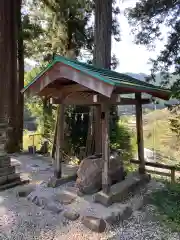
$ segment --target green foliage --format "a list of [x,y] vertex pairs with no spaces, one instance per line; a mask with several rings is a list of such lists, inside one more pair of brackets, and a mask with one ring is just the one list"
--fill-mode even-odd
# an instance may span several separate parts
[[[45,104],[45,100],[44,100],[39,97],[35,96],[30,98],[25,97],[25,106],[29,111],[34,118],[35,116],[38,125],[38,129],[40,133],[44,135],[44,137],[52,141],[52,137],[54,134],[55,118],[56,112],[56,108],[51,109],[53,108],[52,107],[49,103],[49,106],[47,101]],[[25,74],[25,85],[29,84],[37,75],[40,71],[41,71],[42,67],[37,67]]]
[[170,121],[170,125],[172,132],[174,132],[179,140],[180,140],[180,106],[178,105],[174,106],[173,106],[169,108],[170,112],[171,112],[171,116],[169,120]]
[[[23,18],[24,34],[26,55],[41,63],[45,61],[49,61],[50,57],[53,53],[64,55],[71,58],[84,57],[81,50],[85,50],[91,58],[94,47],[94,31],[93,22],[90,21],[94,11],[94,3],[90,0],[68,0],[64,1],[50,0],[33,0],[29,1],[25,1],[23,6],[27,11]],[[66,122],[69,128],[68,130],[69,134],[66,138],[69,146],[74,152],[78,152],[81,146],[85,146],[88,128],[88,114],[83,114],[88,112],[87,108],[80,107],[72,108],[74,107],[69,107],[66,112]],[[43,101],[37,97],[30,99],[26,99],[26,106],[33,116],[37,117],[39,127],[43,127],[45,135],[49,137],[51,136],[54,128],[55,118],[55,109],[46,108]],[[119,13],[119,8],[115,6],[116,1],[113,1],[113,21],[112,34],[117,42],[120,40],[119,25],[116,17]],[[37,74],[42,69],[38,67],[34,69],[31,73],[27,73],[25,77],[25,84],[29,83]],[[114,68],[117,66],[118,62],[114,54],[112,57],[112,67]],[[85,116],[82,121],[81,116]],[[52,109],[52,114],[49,113]]]
[[111,125],[110,128],[111,129],[110,136],[110,140],[111,148],[114,149],[121,149],[122,151],[122,155],[124,160],[127,161],[133,157],[136,150],[136,142],[134,134],[131,132],[130,131],[126,123],[122,120],[118,121],[120,122],[116,122],[116,125],[114,129],[113,130]]
[[70,107],[69,106],[66,112],[66,123],[68,126],[68,139],[68,143],[70,150],[76,154],[78,154],[79,153],[80,147],[84,147],[86,144],[88,128],[89,118],[89,114],[88,116],[89,111],[89,107],[86,107],[78,106],[74,108]]
[[178,182],[173,184],[166,182],[165,187],[165,188],[159,191],[153,193],[151,199],[152,197],[152,203],[157,206],[158,212],[159,210],[160,216],[159,216],[163,221],[163,223],[167,223],[168,227],[170,227],[174,230],[179,231],[180,223],[180,206],[179,202],[180,196],[180,183]]

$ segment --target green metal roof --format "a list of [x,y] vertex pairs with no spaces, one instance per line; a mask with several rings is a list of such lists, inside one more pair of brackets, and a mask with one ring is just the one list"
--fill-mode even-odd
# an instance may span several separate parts
[[134,78],[125,74],[119,73],[111,70],[100,68],[97,67],[92,65],[80,62],[75,60],[71,60],[61,56],[56,55],[51,63],[41,72],[37,75],[35,79],[22,90],[22,92],[24,92],[45,73],[54,66],[54,64],[58,63],[62,63],[66,65],[82,72],[92,77],[117,87],[121,87],[128,90],[128,88],[131,92],[133,89],[142,92],[146,92],[152,95],[156,95],[157,97],[165,99],[169,99],[171,94],[170,90],[159,87],[142,81]]

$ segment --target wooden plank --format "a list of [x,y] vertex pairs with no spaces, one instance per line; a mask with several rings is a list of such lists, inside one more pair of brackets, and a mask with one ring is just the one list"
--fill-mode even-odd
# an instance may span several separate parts
[[102,134],[102,157],[104,162],[102,174],[102,189],[105,194],[108,194],[110,191],[110,186],[109,169],[109,161],[110,157],[109,146],[109,105],[104,103],[101,107],[101,116]]
[[[172,169],[176,170],[176,167],[171,165],[161,164],[163,163],[150,162],[146,162],[145,160],[145,165],[147,166],[159,168],[171,170],[174,170]],[[134,164],[140,164],[140,161],[135,159],[131,159],[130,162]]]
[[79,71],[73,68],[62,63],[58,63],[57,65],[59,68],[60,73],[60,77],[62,77],[70,80],[79,84],[103,95],[107,97],[109,97],[111,96],[114,89],[114,86],[107,82],[107,83],[89,75],[84,72]]
[[138,158],[140,162],[139,167],[139,173],[145,174],[145,164],[144,153],[144,149],[143,132],[143,128],[142,111],[142,106],[141,101],[142,101],[141,97],[141,93],[136,93],[135,96],[137,102],[136,107],[136,120],[137,136],[138,152]]
[[87,88],[78,84],[73,84],[69,85],[65,85],[59,86],[55,87],[57,86],[50,87],[50,86],[43,89],[39,94],[39,96],[41,96],[52,97],[50,96],[57,97],[66,96],[71,93],[86,92],[90,91],[91,93],[90,89]]
[[65,108],[63,104],[62,103],[59,107],[57,119],[57,131],[56,148],[55,165],[55,172],[54,174],[56,178],[61,178],[61,171],[62,155],[62,149],[64,145],[64,114]]
[[146,172],[159,175],[171,177],[171,173],[167,173],[153,170],[147,169],[146,168]]
[[[165,176],[171,177],[171,182],[174,183],[175,181],[175,177],[176,179],[175,175],[176,167],[174,166],[169,165],[165,165],[160,163],[149,162],[145,162],[145,165],[148,166],[158,168],[170,170],[170,173],[157,171],[155,170],[151,170],[146,168],[146,172],[155,174]],[[134,164],[139,164],[140,162],[140,161],[133,159],[131,159],[130,162]],[[177,170],[178,172],[178,169]]]

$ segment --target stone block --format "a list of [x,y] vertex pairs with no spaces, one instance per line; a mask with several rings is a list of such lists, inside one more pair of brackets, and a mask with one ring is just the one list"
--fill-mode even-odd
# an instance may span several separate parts
[[108,195],[104,193],[103,192],[103,191],[98,192],[94,197],[94,201],[98,203],[100,203],[105,206],[108,206],[114,203],[119,202],[126,200],[129,196],[129,195],[133,195],[138,189],[148,183],[150,179],[150,176],[145,174],[140,174],[135,172],[128,175],[125,180],[119,183],[112,185],[110,189],[110,193]]
[[7,183],[7,176],[1,176],[0,179],[0,185],[2,185],[6,183]]
[[21,180],[20,178],[11,182],[7,182],[6,180],[6,183],[2,185],[0,183],[0,191],[1,191],[11,188],[16,187],[16,186],[25,184],[29,183],[29,180]]
[[98,192],[98,193],[94,195],[94,202],[99,203],[107,207],[113,204],[111,195],[108,195],[102,191]]
[[111,215],[108,216],[104,219],[108,224],[113,225],[111,224],[116,224],[120,221],[123,221],[127,219],[131,216],[133,211],[132,212],[132,208],[126,205],[124,206],[123,206],[119,209],[117,211],[113,211],[111,214]]
[[90,229],[92,231],[100,233],[104,232],[106,228],[106,223],[104,219],[99,218],[91,216],[84,216],[82,219],[82,221],[83,225]]
[[67,191],[63,192],[62,192],[58,194],[55,196],[55,200],[61,203],[61,204],[68,205],[75,201],[76,197],[77,196],[73,193],[71,193]]
[[12,174],[7,175],[7,178],[8,182],[9,182],[20,179],[20,174],[14,173]]
[[15,166],[7,166],[9,167],[0,168],[0,177],[3,176],[7,176],[7,175],[15,173]]
[[71,210],[66,210],[64,213],[64,217],[68,219],[69,220],[74,221],[78,219],[80,215],[80,214],[75,211]]
[[0,154],[0,168],[4,168],[5,167],[10,166],[11,161],[9,156],[7,155],[3,155],[1,156]]
[[22,186],[18,189],[17,194],[17,196],[22,197],[27,197],[31,192],[35,190],[35,186],[34,186],[30,184],[31,185]]
[[54,213],[58,214],[62,212],[63,210],[63,208],[58,204],[52,203],[54,202],[49,202],[48,204],[47,202],[46,209],[49,210]]
[[78,175],[73,175],[71,176],[65,177],[59,178],[59,179],[55,177],[51,177],[48,183],[48,187],[50,187],[54,188],[69,182],[74,181],[76,180],[77,176]]

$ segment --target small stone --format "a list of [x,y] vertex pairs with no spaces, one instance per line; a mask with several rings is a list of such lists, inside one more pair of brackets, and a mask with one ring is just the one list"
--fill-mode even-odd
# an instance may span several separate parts
[[77,194],[80,198],[81,197],[85,195],[80,191],[78,189]]
[[29,186],[31,185],[27,186],[21,187],[17,193],[17,196],[22,197],[27,197],[30,193],[34,191],[35,187],[33,186]]
[[117,222],[122,221],[127,219],[131,216],[132,212],[132,209],[128,206],[125,206],[120,209],[116,211],[111,213],[111,215],[107,216],[105,219],[106,222],[111,225],[114,224],[119,223]]
[[47,210],[49,210],[53,212],[58,214],[64,210],[61,208],[61,207],[54,203],[48,203],[46,206]]
[[53,177],[50,177],[49,181],[48,179],[48,183],[47,186],[50,187],[55,188],[57,185],[57,177],[56,179],[53,175]]
[[133,212],[131,207],[127,206],[125,206],[121,213],[120,217],[120,221],[121,219],[122,221],[127,219],[131,216],[132,212]]
[[141,210],[144,204],[143,197],[137,196],[139,197],[136,197],[133,201],[133,211],[136,211]]
[[103,219],[91,216],[84,216],[82,219],[82,223],[88,228],[92,231],[100,233],[104,232],[106,228],[106,223]]
[[64,213],[64,217],[68,219],[69,220],[74,221],[78,219],[80,215],[80,214],[74,211],[65,211]]
[[75,195],[68,192],[66,193],[61,193],[57,195],[56,196],[56,200],[60,202],[61,204],[68,205],[70,204],[75,200],[76,196]]
[[30,166],[34,168],[35,166],[36,168],[41,166],[38,166],[40,165],[34,164]]
[[46,198],[42,197],[38,198],[37,197],[37,201],[36,205],[39,206],[43,207],[47,205],[47,201]]
[[37,205],[38,205],[38,197],[36,195],[32,200],[33,203]]

